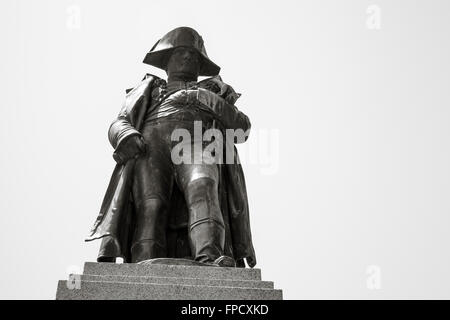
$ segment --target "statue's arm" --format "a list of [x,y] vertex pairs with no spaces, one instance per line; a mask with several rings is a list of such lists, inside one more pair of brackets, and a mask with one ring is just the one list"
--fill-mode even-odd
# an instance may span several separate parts
[[111,144],[115,150],[113,154],[114,160],[119,164],[121,164],[141,153],[145,152],[146,147],[144,139],[136,126],[138,115],[141,114],[145,104],[142,103],[143,97],[137,98],[139,92],[133,96],[133,93],[127,96],[118,116],[112,123],[108,131],[108,137]]
[[250,131],[251,127],[251,122],[247,115],[240,111],[236,106],[226,102],[220,103],[215,104],[213,109],[216,114],[220,120],[225,129],[242,130],[245,132]]
[[241,95],[234,90],[230,85],[224,82],[220,76],[214,76],[216,77],[209,78],[199,82],[200,87],[216,94],[210,95],[206,94],[205,101],[208,106],[212,109],[224,129],[243,130],[245,133],[245,140],[239,141],[238,143],[244,142],[247,140],[251,125],[249,118],[234,105],[236,101]]
[[137,86],[128,92],[125,98],[125,100],[117,117],[111,124],[108,131],[108,138],[113,148],[117,151],[128,141],[130,137],[135,136],[139,138],[143,138],[137,127],[139,120],[145,112],[145,109],[147,105],[145,102],[152,86],[150,85],[153,77],[147,77]]
[[234,105],[230,103],[225,99],[216,94],[208,94],[203,101],[213,112],[219,123],[221,128],[226,130],[229,129],[234,130],[236,135],[237,133],[240,137],[243,133],[244,139],[238,139],[237,143],[242,143],[246,141],[249,135],[251,127],[251,123],[249,117],[241,111]]
[[128,111],[127,105],[125,103],[119,114],[115,120],[111,124],[108,131],[108,137],[110,142],[112,146],[115,150],[119,149],[122,144],[130,137],[134,135],[137,136],[141,136],[140,132],[132,125],[131,115]]

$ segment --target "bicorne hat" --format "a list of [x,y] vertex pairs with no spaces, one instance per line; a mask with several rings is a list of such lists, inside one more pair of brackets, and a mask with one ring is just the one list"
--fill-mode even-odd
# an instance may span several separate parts
[[190,47],[195,49],[200,53],[201,61],[200,71],[199,76],[213,76],[218,75],[220,71],[220,67],[210,60],[207,55],[202,37],[194,29],[187,27],[179,27],[169,32],[160,39],[146,55],[143,62],[161,69],[166,70],[168,59],[173,50],[178,47]]

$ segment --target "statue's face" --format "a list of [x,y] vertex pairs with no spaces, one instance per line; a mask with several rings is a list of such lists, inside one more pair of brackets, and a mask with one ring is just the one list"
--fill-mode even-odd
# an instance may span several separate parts
[[199,54],[195,49],[187,47],[179,47],[174,50],[168,61],[167,66],[167,74],[184,73],[191,76],[198,77],[200,70],[200,58]]

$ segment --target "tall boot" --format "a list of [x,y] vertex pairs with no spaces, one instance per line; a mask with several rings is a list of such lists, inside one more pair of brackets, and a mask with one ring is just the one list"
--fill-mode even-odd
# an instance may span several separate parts
[[143,239],[145,240],[140,240],[134,243],[131,249],[132,262],[135,263],[146,260],[155,258],[166,257],[166,250],[165,246],[152,239]]
[[225,229],[223,225],[214,220],[209,218],[205,218],[191,224],[189,235],[191,250],[195,260],[201,262],[213,262],[218,258],[223,255],[225,239]]
[[150,198],[139,202],[140,205],[136,208],[137,217],[136,226],[131,252],[132,262],[138,262],[150,259],[167,257],[166,231],[167,221],[167,205],[161,200],[157,198]]
[[216,264],[220,266],[226,266],[235,267],[234,260],[230,257],[224,257],[225,235],[225,230],[223,218],[220,207],[217,192],[217,179],[202,177],[192,181],[188,185],[186,189],[185,194],[189,211],[189,238],[192,254],[195,260],[200,262]]

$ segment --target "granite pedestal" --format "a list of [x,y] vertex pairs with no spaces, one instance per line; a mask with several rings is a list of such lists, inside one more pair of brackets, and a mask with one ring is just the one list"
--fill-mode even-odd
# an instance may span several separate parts
[[282,291],[274,288],[273,282],[261,280],[261,269],[211,267],[197,266],[150,264],[123,264],[86,262],[82,275],[72,275],[72,281],[59,280],[56,296],[56,300],[123,300],[127,299],[146,300],[202,300],[206,299],[217,300],[282,300]]

